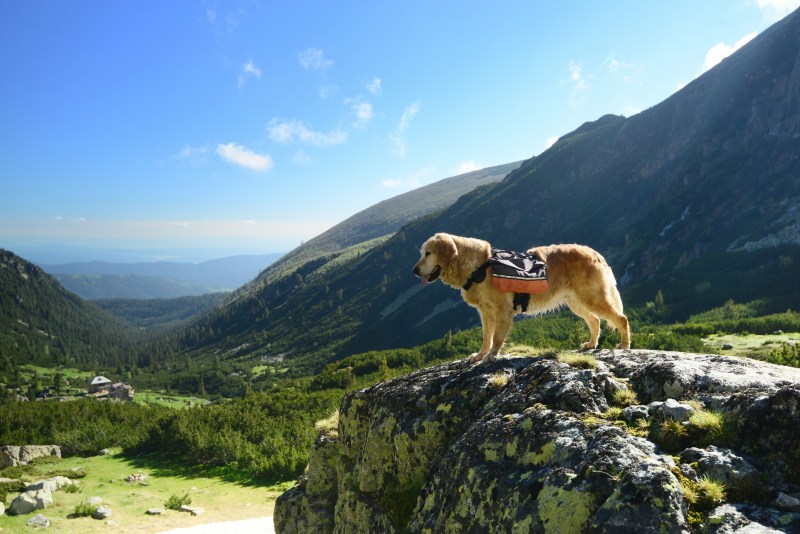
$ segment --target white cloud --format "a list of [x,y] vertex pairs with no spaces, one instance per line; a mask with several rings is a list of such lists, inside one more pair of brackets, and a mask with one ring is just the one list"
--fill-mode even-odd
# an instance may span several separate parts
[[176,154],[173,157],[177,159],[182,159],[184,160],[201,158],[207,154],[208,150],[208,146],[192,147],[185,144],[182,149]]
[[758,6],[763,12],[766,19],[773,21],[777,21],[790,13],[799,7],[800,7],[800,0],[755,0]]
[[365,85],[368,92],[373,95],[380,95],[382,91],[382,83],[381,79],[377,77],[373,77],[373,79]]
[[277,143],[288,144],[296,142],[313,145],[320,147],[327,147],[337,145],[343,143],[347,140],[347,132],[340,129],[336,129],[326,133],[312,130],[301,121],[297,120],[285,120],[276,118],[271,120],[268,126],[269,138]]
[[463,174],[474,171],[479,170],[483,167],[478,164],[475,161],[469,160],[460,162],[454,170],[454,174],[457,175]]
[[570,97],[571,103],[575,106],[580,106],[588,97],[587,93],[591,87],[587,80],[586,76],[584,75],[582,63],[571,60],[568,65],[569,74],[569,78],[573,85]]
[[730,55],[746,44],[756,36],[758,32],[752,32],[739,39],[734,45],[730,45],[720,42],[710,48],[706,54],[704,64],[704,70],[707,70],[715,66]]
[[251,58],[248,62],[242,65],[238,79],[238,87],[242,87],[246,82],[249,77],[261,78],[261,70],[258,66],[253,63]]
[[273,160],[269,155],[257,153],[240,145],[233,143],[218,144],[216,152],[219,156],[230,163],[252,170],[262,172],[269,170],[273,167]]
[[356,127],[364,127],[374,117],[374,112],[372,104],[361,97],[362,96],[356,96],[358,97],[345,99],[343,104],[350,106],[356,116],[357,122]]
[[324,51],[321,49],[313,48],[309,48],[305,52],[298,53],[298,58],[302,66],[308,71],[323,72],[332,66],[333,66],[334,62],[324,57]]
[[560,137],[561,136],[555,135],[557,136],[552,136],[548,138],[546,142],[545,149],[546,150],[550,148],[557,142]]
[[390,189],[396,189],[401,188],[412,189],[420,187],[424,183],[434,174],[434,167],[426,167],[404,178],[393,178],[381,180],[383,187]]
[[395,147],[395,153],[401,157],[405,157],[407,150],[407,140],[406,133],[409,128],[411,123],[422,107],[418,101],[407,106],[404,110],[395,132],[389,136]]
[[641,75],[641,68],[633,63],[627,63],[616,58],[612,53],[606,63],[607,71],[613,75],[621,76],[625,84],[631,86],[642,86]]

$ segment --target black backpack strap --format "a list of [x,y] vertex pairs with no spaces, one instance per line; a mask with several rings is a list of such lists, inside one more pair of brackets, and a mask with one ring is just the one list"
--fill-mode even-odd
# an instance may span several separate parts
[[530,299],[530,294],[526,293],[514,293],[513,302],[512,307],[515,308],[520,307],[522,313],[526,313],[527,309]]
[[486,270],[496,262],[490,258],[490,259],[477,268],[476,270],[472,272],[470,276],[467,280],[463,287],[464,290],[469,290],[474,283],[481,283],[485,279],[486,275]]

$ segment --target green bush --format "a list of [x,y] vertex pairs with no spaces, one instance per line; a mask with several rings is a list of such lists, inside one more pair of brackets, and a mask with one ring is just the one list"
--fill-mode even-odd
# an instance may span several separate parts
[[192,500],[188,492],[183,495],[179,496],[176,494],[171,495],[164,504],[167,509],[176,510],[183,506],[191,505]]
[[73,513],[73,516],[78,517],[85,517],[90,516],[96,512],[97,506],[90,504],[86,502],[82,502],[75,506]]

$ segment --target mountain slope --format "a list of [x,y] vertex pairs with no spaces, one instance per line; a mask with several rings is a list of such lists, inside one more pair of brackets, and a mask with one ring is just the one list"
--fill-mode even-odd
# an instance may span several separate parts
[[661,288],[675,319],[731,299],[763,298],[773,309],[785,309],[800,298],[800,231],[800,12],[796,12],[758,36],[742,49],[659,105],[630,118],[607,116],[576,129],[540,156],[528,160],[499,183],[478,188],[442,211],[420,218],[369,251],[322,272],[315,271],[324,263],[309,262],[289,276],[231,302],[223,313],[207,316],[199,325],[220,334],[185,346],[189,350],[222,343],[227,335],[231,343],[247,343],[252,355],[282,351],[296,357],[307,356],[312,365],[353,352],[396,346],[410,346],[478,323],[477,314],[461,302],[459,292],[437,283],[422,290],[410,273],[421,243],[434,232],[443,231],[483,238],[500,247],[521,249],[554,242],[582,242],[602,251],[618,275],[626,305],[642,304]]
[[271,281],[283,274],[290,273],[303,264],[321,257],[332,254],[365,242],[395,233],[401,226],[412,220],[449,206],[462,195],[481,186],[497,182],[519,166],[521,161],[487,168],[444,179],[383,201],[352,216],[337,225],[286,254],[260,274],[259,280],[266,282]]
[[58,364],[76,366],[132,366],[134,359],[134,331],[120,320],[64,289],[57,280],[35,265],[30,263],[10,252],[0,249],[0,354],[17,363],[34,363],[47,366]]

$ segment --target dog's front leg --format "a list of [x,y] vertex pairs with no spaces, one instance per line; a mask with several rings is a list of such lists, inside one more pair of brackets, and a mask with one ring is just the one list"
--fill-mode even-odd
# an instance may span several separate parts
[[492,348],[485,358],[486,361],[495,361],[507,338],[512,326],[513,320],[513,311],[510,309],[506,310],[499,310],[495,315],[497,318],[495,325],[493,336]]
[[469,358],[469,363],[480,362],[492,349],[492,345],[495,329],[494,315],[489,311],[484,311],[483,309],[479,309],[482,325],[483,339],[480,351],[472,354]]

